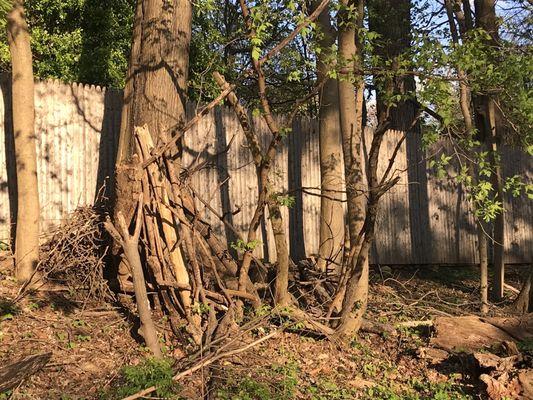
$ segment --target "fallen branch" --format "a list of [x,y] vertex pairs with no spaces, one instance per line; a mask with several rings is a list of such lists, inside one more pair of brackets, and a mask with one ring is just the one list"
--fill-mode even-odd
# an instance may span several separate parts
[[[239,354],[248,350],[272,338],[281,332],[281,330],[277,330],[272,332],[265,336],[237,349],[227,351],[222,353],[214,354],[205,358],[191,367],[173,376],[173,381],[178,381],[200,369],[205,367],[221,359]],[[152,386],[122,399],[123,400],[134,400],[145,396],[155,391],[157,386]]]
[[44,354],[39,354],[26,357],[12,364],[2,365],[0,368],[0,394],[4,393],[4,392],[16,387],[23,381],[27,379],[42,369],[51,359],[52,353],[46,353]]
[[504,289],[506,289],[516,294],[519,294],[520,292],[520,290],[508,284],[504,283]]
[[407,328],[415,328],[424,326],[425,327],[429,327],[433,326],[433,320],[423,320],[419,321],[410,321],[400,322],[396,324],[396,327]]

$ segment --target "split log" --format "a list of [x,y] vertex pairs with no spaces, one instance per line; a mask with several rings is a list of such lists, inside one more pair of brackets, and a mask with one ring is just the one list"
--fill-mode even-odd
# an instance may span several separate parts
[[[156,164],[150,164],[147,168],[148,173],[152,179],[153,190],[159,190],[160,201],[156,201],[156,205],[161,218],[164,237],[164,242],[167,247],[171,264],[173,266],[177,284],[190,286],[189,275],[183,259],[178,241],[173,215],[170,209],[169,198],[164,182],[165,178],[157,168]],[[135,132],[144,159],[148,158],[154,146],[152,138],[146,126],[142,127],[136,127]],[[180,297],[184,307],[187,311],[190,310],[191,304],[190,292],[186,291],[180,291]]]

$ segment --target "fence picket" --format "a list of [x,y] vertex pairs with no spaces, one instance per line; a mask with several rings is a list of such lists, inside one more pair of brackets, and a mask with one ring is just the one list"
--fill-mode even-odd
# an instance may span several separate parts
[[[36,132],[38,139],[38,173],[42,214],[42,229],[46,231],[79,205],[92,204],[99,186],[108,178],[112,178],[121,120],[122,92],[92,85],[68,84],[55,81],[36,82]],[[378,221],[377,234],[371,261],[384,264],[444,264],[475,263],[477,259],[475,229],[464,193],[453,183],[440,181],[425,170],[417,140],[403,144],[394,167],[401,176],[400,182],[383,200]],[[243,133],[232,109],[221,106],[211,112],[185,136],[184,166],[207,162],[191,179],[193,187],[220,214],[224,214],[245,237],[257,197],[257,183],[254,166]],[[318,131],[316,121],[303,117],[293,121],[292,130],[278,154],[273,168],[276,190],[296,196],[295,209],[283,209],[283,216],[291,243],[291,254],[296,257],[317,253],[320,199],[317,195],[320,182],[318,155]],[[10,104],[11,98],[9,77],[3,74],[0,78],[0,115],[0,176],[0,240],[8,242],[14,197],[14,156],[12,148]],[[509,197],[506,217],[507,237],[507,263],[528,263],[533,259],[533,206],[530,199]],[[533,179],[533,160],[518,150],[505,148],[503,157],[505,176],[520,174],[530,183]],[[268,218],[260,236],[264,246],[258,246],[257,256],[267,255],[272,262],[276,259]],[[392,131],[385,136],[380,171],[384,169],[400,135]],[[203,216],[213,224],[216,233],[231,243],[236,239],[215,216],[205,209]],[[253,122],[260,135],[260,141],[265,147],[271,137],[263,120],[253,117]],[[189,117],[195,114],[195,106],[189,103],[187,110]],[[220,152],[231,143],[226,155]],[[368,146],[371,133],[367,132],[366,141]],[[409,182],[408,167],[414,181]],[[288,122],[283,118],[279,118],[282,125]]]

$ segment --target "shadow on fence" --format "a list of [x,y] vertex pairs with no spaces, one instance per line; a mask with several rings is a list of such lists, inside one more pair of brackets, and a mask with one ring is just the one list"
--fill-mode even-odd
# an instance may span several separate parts
[[[121,119],[122,92],[93,86],[46,81],[36,83],[36,133],[38,137],[38,167],[43,229],[58,222],[79,205],[92,204],[100,188],[105,185],[107,195],[111,195]],[[464,193],[453,183],[438,180],[427,170],[419,135],[409,135],[398,156],[397,170],[402,174],[400,184],[384,197],[381,206],[371,262],[387,264],[473,263],[477,261],[476,232]],[[209,114],[184,137],[184,166],[202,167],[190,178],[195,191],[244,236],[256,204],[257,186],[255,171],[242,130],[232,110],[221,106]],[[291,256],[296,261],[316,252],[318,247],[318,226],[320,199],[316,194],[320,184],[320,173],[318,165],[318,138],[316,122],[306,118],[293,121],[292,130],[275,162],[275,183],[277,190],[294,196],[294,207],[282,211],[289,235]],[[11,102],[11,86],[9,75],[0,76],[1,103],[0,138],[0,216],[0,240],[13,237],[13,224],[17,210],[15,165]],[[531,199],[508,197],[507,201],[507,262],[526,263],[533,259],[533,238],[532,232],[533,210]],[[516,150],[506,149],[502,157],[506,176],[521,174],[530,183],[533,178],[532,158]],[[234,232],[206,209],[203,215],[213,225],[215,233],[225,239],[230,249],[237,238]],[[262,225],[260,256],[275,259],[268,217]],[[399,136],[388,134],[383,145],[385,163]],[[258,119],[253,121],[260,135],[269,135],[268,131]],[[194,105],[188,107],[189,115],[194,114]]]

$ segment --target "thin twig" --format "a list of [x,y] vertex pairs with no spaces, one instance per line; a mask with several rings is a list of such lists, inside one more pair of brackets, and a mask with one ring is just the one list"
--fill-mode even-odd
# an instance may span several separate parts
[[[173,376],[173,381],[178,381],[183,378],[202,368],[203,368],[221,359],[239,354],[268,340],[279,334],[282,330],[276,330],[263,337],[252,342],[242,347],[221,353],[212,355],[205,358],[193,366]],[[145,396],[155,391],[157,386],[152,386],[122,399],[123,400],[134,400]]]

